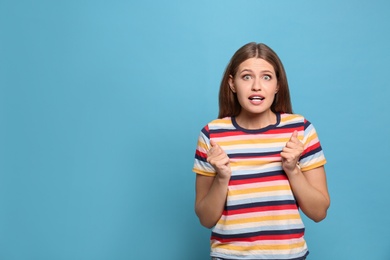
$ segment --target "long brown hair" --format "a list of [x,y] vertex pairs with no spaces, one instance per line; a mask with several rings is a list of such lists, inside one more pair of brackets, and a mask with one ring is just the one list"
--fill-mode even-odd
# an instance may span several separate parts
[[245,45],[236,51],[226,68],[221,82],[219,94],[219,113],[218,118],[237,116],[241,110],[241,106],[238,101],[237,96],[230,88],[228,83],[230,76],[234,77],[237,72],[239,65],[246,60],[250,58],[260,58],[270,63],[274,68],[276,74],[278,85],[278,92],[272,105],[271,106],[271,112],[292,113],[292,108],[287,78],[283,65],[277,54],[269,47],[265,44],[252,42]]

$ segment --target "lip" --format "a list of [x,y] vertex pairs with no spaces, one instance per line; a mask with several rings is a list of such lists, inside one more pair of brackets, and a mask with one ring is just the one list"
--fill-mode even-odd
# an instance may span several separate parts
[[[256,94],[254,94],[250,96],[249,95],[248,99],[251,104],[255,105],[259,105],[263,103],[265,98],[264,96]],[[257,98],[256,97],[260,99],[254,99],[252,98]]]
[[[257,105],[261,105],[264,101],[264,97],[263,97],[259,95],[253,95],[248,98],[248,99],[251,104],[257,106]],[[263,99],[251,99],[254,97],[259,97]]]

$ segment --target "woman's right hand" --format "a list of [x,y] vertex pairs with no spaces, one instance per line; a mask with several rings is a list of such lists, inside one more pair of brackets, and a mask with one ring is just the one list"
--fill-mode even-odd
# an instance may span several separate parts
[[213,166],[217,173],[217,177],[219,178],[226,179],[230,179],[231,173],[230,163],[230,159],[229,158],[225,152],[215,141],[211,140],[210,141],[211,147],[207,153],[207,161]]
[[198,217],[203,226],[210,228],[216,225],[221,216],[225,206],[226,202],[229,181],[231,176],[230,159],[221,147],[214,141],[210,140],[211,147],[207,153],[207,160],[217,172],[216,176],[208,176],[197,174],[196,183],[196,195],[195,210]]

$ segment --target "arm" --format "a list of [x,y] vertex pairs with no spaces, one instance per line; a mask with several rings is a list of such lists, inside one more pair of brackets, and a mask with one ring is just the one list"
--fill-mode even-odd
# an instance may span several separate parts
[[207,160],[215,169],[217,173],[215,177],[199,175],[196,176],[196,192],[195,211],[202,225],[208,228],[213,227],[217,222],[221,216],[226,202],[227,193],[229,180],[231,175],[231,170],[229,164],[229,158],[219,145],[211,140],[212,148],[208,151]]
[[292,190],[302,211],[311,219],[316,222],[318,222],[322,220],[326,217],[327,211],[330,205],[330,199],[327,186],[326,179],[325,170],[323,166],[317,168],[303,172],[297,166],[292,172],[285,172],[288,176]]
[[195,210],[198,217],[202,225],[208,228],[212,228],[217,222],[221,216],[226,202],[228,181],[220,178],[216,176],[216,177],[203,176],[198,174],[196,177],[196,195]]
[[330,203],[330,199],[327,186],[325,171],[323,166],[319,167],[303,172],[300,169],[297,165],[298,160],[303,150],[303,144],[297,139],[297,132],[294,132],[281,153],[283,169],[287,175],[294,194],[300,207],[305,214],[308,217],[316,222],[323,220],[326,216]]

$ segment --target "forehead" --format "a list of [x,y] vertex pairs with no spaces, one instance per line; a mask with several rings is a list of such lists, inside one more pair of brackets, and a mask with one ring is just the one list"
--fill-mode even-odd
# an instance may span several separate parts
[[275,71],[273,66],[270,63],[263,59],[259,58],[249,58],[241,63],[238,68],[238,71],[247,70],[251,70],[258,71],[256,70],[262,71],[267,70],[273,72]]

